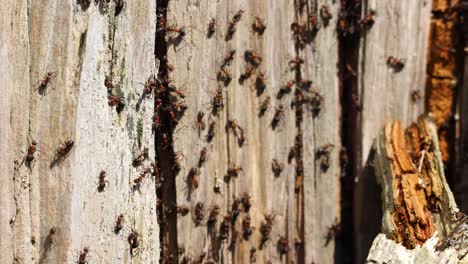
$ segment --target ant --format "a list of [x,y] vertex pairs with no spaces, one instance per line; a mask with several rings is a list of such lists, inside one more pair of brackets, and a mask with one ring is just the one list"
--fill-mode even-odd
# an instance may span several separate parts
[[223,220],[220,225],[220,239],[222,240],[226,240],[228,237],[229,232],[231,228],[231,224],[233,217],[232,219],[232,215],[229,211],[228,214],[225,216],[224,216]]
[[202,202],[198,202],[195,207],[194,213],[195,215],[195,221],[196,225],[198,225],[203,221],[205,214],[204,204]]
[[201,168],[206,161],[207,159],[207,148],[205,147],[203,147],[200,152],[199,160],[198,164],[199,168],[200,166]]
[[210,227],[214,226],[216,224],[218,215],[219,215],[220,211],[220,207],[217,205],[215,205],[211,208],[210,213],[207,221],[207,225]]
[[180,205],[181,206],[176,206],[176,209],[177,213],[183,216],[187,215],[189,213],[190,209],[186,206]]
[[224,106],[224,100],[222,90],[221,88],[218,88],[215,95],[212,99],[212,103],[211,101],[212,107],[212,113],[216,116],[219,110],[223,108]]
[[205,113],[201,111],[199,111],[197,115],[196,125],[198,129],[198,130],[200,134],[200,131],[205,129],[206,128],[206,124],[204,120]]
[[243,170],[241,166],[237,165],[230,165],[227,171],[227,175],[230,177],[237,177],[242,170]]
[[239,78],[239,83],[241,83],[242,85],[243,82],[251,77],[255,69],[251,65],[247,65],[246,70],[245,68],[245,72],[242,73]]
[[256,251],[257,251],[255,247],[252,247],[250,250],[250,256],[249,254],[250,263],[256,263]]
[[223,61],[222,66],[221,64],[222,69],[224,66],[230,65],[234,58],[234,56],[236,52],[236,50],[232,49],[231,49],[224,58]]
[[249,194],[245,193],[243,193],[241,199],[242,204],[245,212],[248,212],[250,209],[252,205],[251,200],[251,196]]
[[333,144],[327,144],[325,145],[320,147],[316,152],[316,160],[320,159],[320,166],[323,172],[324,170],[324,172],[329,169],[330,163],[330,158],[331,160],[330,153],[331,149],[335,148]]
[[313,14],[311,14],[310,16],[309,14],[308,21],[310,26],[312,30],[313,31],[315,32],[319,30],[320,27],[317,15]]
[[226,67],[226,65],[223,65],[217,73],[217,80],[221,82],[226,86],[231,82],[232,78],[231,72],[230,72],[229,68]]
[[135,188],[139,188],[141,185],[141,184],[145,178],[147,173],[150,173],[152,169],[148,168],[144,170],[138,177],[134,179],[135,187]]
[[304,60],[298,56],[295,58],[290,60],[288,64],[291,69],[296,70],[300,70],[300,66],[304,63]]
[[360,25],[365,28],[370,28],[374,23],[375,22],[374,17],[376,13],[374,10],[372,10],[363,17],[359,22]]
[[229,24],[227,37],[230,38],[231,38],[236,31],[237,27],[236,29],[237,24],[241,19],[244,12],[243,10],[239,10],[234,16]]
[[26,156],[23,161],[24,163],[25,161],[26,165],[30,170],[33,165],[33,162],[35,158],[35,156],[34,156],[37,150],[37,144],[38,144],[36,140],[32,140],[32,141],[27,150]]
[[39,81],[40,83],[38,89],[40,95],[44,96],[46,95],[46,91],[53,79],[57,76],[56,73],[52,72],[47,72],[41,81]]
[[295,22],[291,24],[291,29],[293,33],[293,36],[296,42],[296,45],[300,47],[304,47],[306,42],[306,26],[304,25],[300,25],[299,23]]
[[114,0],[115,4],[116,4],[115,9],[115,14],[117,17],[126,6],[126,4],[125,0]]
[[332,16],[330,8],[328,5],[324,4],[321,8],[320,10],[320,14],[322,18],[326,23],[333,18],[333,14]]
[[329,242],[341,232],[341,225],[338,221],[338,219],[335,219],[334,223],[328,228],[327,234],[325,238],[326,238],[326,242],[325,245],[328,245]]
[[124,98],[121,96],[113,95],[109,95],[108,98],[108,105],[111,107],[116,106],[116,109],[119,114],[123,109],[125,106]]
[[234,198],[233,202],[231,206],[232,214],[232,223],[235,223],[237,218],[238,217],[240,213],[240,209],[241,199],[237,198]]
[[389,56],[387,59],[387,65],[388,65],[394,69],[394,70],[398,72],[402,70],[404,68],[405,64],[405,60],[403,59],[392,56]]
[[262,57],[258,55],[255,51],[251,50],[246,50],[245,53],[245,57],[246,61],[250,62],[251,63],[255,66],[258,66],[262,61]]
[[180,28],[174,25],[172,25],[166,28],[166,30],[167,32],[172,33],[176,33],[179,34],[175,37],[178,38],[183,38],[186,34],[186,32],[185,27],[180,27]]
[[[58,162],[65,158],[70,152],[72,149],[74,145],[74,141],[72,140],[67,140],[67,141],[57,148],[55,152],[55,156],[54,160],[52,164],[53,165]],[[53,167],[52,165],[51,167]]]
[[309,100],[311,110],[314,116],[317,116],[321,109],[323,101],[324,100],[322,95],[320,95],[320,93],[314,89],[311,92],[310,90],[311,96]]
[[130,246],[130,254],[133,255],[133,250],[139,247],[139,243],[138,239],[139,233],[135,230],[133,228],[130,234],[127,239],[128,242]]
[[415,103],[422,99],[422,96],[420,91],[418,90],[413,90],[411,93],[411,99],[413,103]]
[[112,91],[114,87],[112,79],[108,76],[106,76],[104,82],[104,84],[107,89],[108,93],[112,93],[110,92]]
[[106,172],[103,170],[102,170],[99,175],[98,180],[99,178],[98,186],[98,190],[99,192],[103,192],[105,188],[108,183],[108,180],[106,180],[106,176],[107,176]]
[[263,93],[266,88],[265,80],[266,78],[264,73],[260,71],[256,78],[255,85],[257,91],[257,95],[259,96]]
[[270,96],[267,96],[261,104],[260,107],[259,116],[263,116],[265,113],[269,108],[271,99]]
[[89,252],[89,248],[88,247],[84,247],[82,251],[81,251],[79,255],[78,264],[86,264],[89,262],[86,259]]
[[294,80],[292,80],[288,82],[279,89],[279,91],[277,95],[277,99],[281,99],[285,94],[289,94],[292,90],[292,86],[296,83]]
[[138,166],[142,164],[143,162],[144,161],[149,158],[149,150],[146,146],[145,148],[133,158],[133,163],[132,161],[133,166]]
[[278,177],[279,177],[284,168],[284,166],[279,160],[275,158],[275,159],[272,160],[272,170],[275,176]]
[[215,33],[217,25],[216,20],[215,18],[211,18],[210,22],[208,24],[208,31],[207,33],[209,39],[214,33]]
[[57,228],[55,227],[54,227],[50,228],[50,229],[46,239],[46,247],[49,248],[54,244],[55,244],[55,237],[57,232]]
[[209,125],[207,136],[206,138],[208,142],[211,142],[215,135],[215,129],[216,123],[215,121],[211,121]]
[[253,231],[251,225],[251,219],[250,215],[246,215],[242,221],[242,232],[244,240],[249,240],[250,237]]
[[281,103],[276,110],[276,111],[272,120],[271,123],[272,128],[275,129],[278,125],[280,121],[284,118],[284,107]]
[[278,249],[280,254],[282,255],[287,254],[288,250],[289,252],[289,247],[287,238],[282,236],[278,241]]
[[192,167],[189,172],[187,178],[191,184],[191,187],[196,188],[194,189],[198,188],[199,184],[199,180],[200,170],[198,168],[194,167]]
[[114,229],[114,231],[117,235],[123,227],[124,219],[124,215],[122,214],[120,214],[117,218]]
[[183,156],[183,154],[179,152],[175,152],[173,155],[173,160],[174,166],[173,164],[172,170],[173,170],[177,172],[181,169],[181,165],[180,162]]
[[260,35],[262,35],[264,32],[266,28],[266,26],[265,21],[261,18],[257,16],[255,16],[254,19],[254,23],[252,25],[252,29]]
[[265,215],[265,221],[262,222],[260,226],[260,231],[261,235],[262,235],[260,244],[260,248],[263,248],[263,245],[270,239],[270,235],[272,230],[272,227],[274,223],[274,216],[272,215]]

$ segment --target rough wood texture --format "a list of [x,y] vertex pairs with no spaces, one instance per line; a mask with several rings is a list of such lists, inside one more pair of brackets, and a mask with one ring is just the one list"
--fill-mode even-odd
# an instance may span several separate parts
[[[368,190],[376,191],[374,186],[369,187],[369,166],[370,150],[377,133],[386,122],[393,119],[401,120],[403,125],[407,125],[424,112],[424,100],[412,100],[412,92],[416,90],[423,99],[425,95],[424,89],[426,70],[426,61],[429,36],[429,25],[431,13],[431,1],[380,1],[368,0],[363,2],[364,14],[375,11],[375,22],[371,29],[364,34],[360,46],[360,59],[358,69],[358,92],[362,109],[357,121],[359,126],[356,151],[357,158],[356,165],[355,210],[355,234],[357,242],[357,257],[358,263],[364,261],[371,241],[375,235],[369,230],[374,230],[379,223],[378,217],[375,213],[377,201],[373,202],[375,198]],[[399,71],[389,66],[387,62],[389,55],[406,60],[404,67]]]
[[[382,221],[382,234],[377,236],[370,251],[367,261],[374,263],[382,263],[390,261],[403,261],[407,263],[451,263],[463,262],[467,252],[467,224],[468,218],[459,212],[452,194],[445,179],[435,122],[421,116],[417,123],[411,125],[404,134],[400,122],[389,122],[377,138],[374,145],[375,157],[373,163],[376,168],[377,179],[382,187],[382,203],[384,214]],[[437,251],[443,251],[440,255]]]
[[[159,252],[158,229],[155,210],[156,200],[154,184],[147,178],[139,191],[132,191],[133,181],[150,163],[147,159],[142,166],[132,167],[133,153],[138,148],[150,147],[149,156],[154,157],[151,129],[152,100],[144,100],[137,111],[136,105],[142,93],[141,85],[150,73],[155,71],[154,48],[154,34],[147,34],[155,31],[155,1],[129,1],[123,12],[116,16],[113,1],[108,7],[92,5],[83,8],[74,1],[6,1],[0,8],[1,26],[1,60],[6,67],[0,67],[3,84],[0,115],[0,146],[2,150],[0,186],[2,195],[0,220],[1,224],[0,247],[3,263],[73,263],[77,261],[79,252],[89,246],[88,260],[92,263],[157,263]],[[119,115],[113,107],[108,106],[108,94],[104,85],[105,76],[111,76],[115,87],[112,93],[124,96],[126,106]],[[66,158],[51,167],[54,153],[60,143],[70,139],[75,141],[74,147]],[[34,165],[30,171],[22,161],[32,140],[38,141]],[[132,228],[139,232],[140,245],[131,258],[127,238]],[[44,95],[40,95],[39,82],[49,70],[56,75]],[[125,217],[124,227],[118,235],[114,233],[115,220],[121,212]],[[106,186],[102,192],[97,191],[100,170],[108,172]],[[47,237],[52,227],[58,229],[52,241]]]
[[[333,238],[326,244],[327,229],[339,218],[339,129],[338,79],[336,74],[337,42],[334,27],[338,5],[329,5],[334,18],[319,30],[312,44],[303,50],[295,50],[290,26],[295,20],[304,25],[308,14],[318,14],[318,9],[326,1],[316,1],[299,13],[294,2],[262,1],[220,1],[216,3],[209,1],[170,1],[168,19],[170,24],[187,25],[188,34],[180,44],[170,46],[168,58],[174,69],[171,76],[177,86],[187,91],[189,108],[180,122],[180,128],[174,136],[175,151],[183,153],[182,169],[176,179],[177,204],[192,207],[192,216],[178,216],[177,229],[179,246],[184,249],[185,256],[194,258],[207,251],[207,258],[219,259],[224,263],[247,263],[251,261],[251,248],[257,248],[255,256],[258,263],[270,262],[275,263],[307,262],[328,263],[333,262],[334,248]],[[315,118],[310,110],[304,107],[303,122],[300,126],[295,126],[298,115],[291,106],[294,90],[281,99],[277,99],[279,89],[296,77],[287,62],[297,55],[306,60],[300,71],[302,78],[313,80],[313,85],[324,97],[322,109]],[[219,242],[221,220],[232,208],[233,201],[244,193],[251,195],[253,205],[248,213],[241,212],[228,239]],[[243,56],[249,48],[263,57],[262,62],[251,78],[242,83],[238,80],[248,65]],[[192,168],[197,167],[201,147],[208,147],[208,160],[200,170],[200,183],[197,189],[189,190],[187,176]],[[236,49],[236,54],[229,69],[233,80],[226,86],[216,81],[217,73],[229,49]],[[206,140],[207,129],[199,133],[194,123],[199,110],[204,112],[207,125],[214,121],[216,135],[211,143]],[[289,164],[288,156],[296,138],[302,132],[298,142],[304,142],[302,158],[304,177],[298,174],[298,162],[295,158]],[[264,248],[260,249],[260,230],[266,214],[275,215],[272,233]],[[327,144],[335,144],[330,153],[329,170],[320,170],[320,160],[315,154],[318,149]],[[241,147],[232,131],[226,132],[225,128],[229,119],[237,121],[244,131],[247,139]],[[231,40],[226,40],[228,23],[240,8],[245,12]],[[212,112],[211,102],[219,86],[222,91],[225,106],[216,117]],[[210,210],[216,204],[222,209],[216,227],[212,229],[207,228],[206,223]],[[205,203],[206,219],[198,227],[194,220],[195,205],[199,202]],[[248,241],[242,238],[242,221],[247,215],[251,217],[253,234]],[[255,15],[264,19],[267,27],[263,35],[255,33],[252,29]],[[266,73],[266,91],[256,89],[256,79],[260,72]],[[226,177],[228,165],[238,165],[243,168],[238,177]],[[280,106],[284,107],[284,117],[275,129],[272,124],[275,113]],[[279,177],[275,177],[272,168],[272,159],[276,159],[285,166]],[[277,246],[281,237],[286,238],[289,249],[288,254],[280,255]],[[217,23],[216,31],[211,38],[207,37],[207,28],[211,18],[215,18]],[[259,115],[260,105],[268,96],[272,99],[270,107],[263,116]],[[232,247],[233,233],[238,232],[236,245]],[[221,194],[215,193],[213,189],[218,183],[221,187]]]

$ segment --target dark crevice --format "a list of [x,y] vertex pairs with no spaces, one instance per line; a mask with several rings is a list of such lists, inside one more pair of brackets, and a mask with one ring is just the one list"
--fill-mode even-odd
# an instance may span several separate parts
[[341,180],[341,231],[337,239],[335,246],[335,261],[338,263],[353,263],[357,260],[355,258],[354,213],[355,209],[353,204],[355,183],[354,180],[357,176],[358,166],[358,154],[360,141],[359,128],[359,111],[361,111],[358,88],[358,77],[355,73],[358,68],[360,38],[362,33],[359,25],[361,13],[361,0],[340,0],[340,9],[337,22],[338,44],[338,56],[339,82],[341,113],[341,141],[342,148],[340,152]]
[[154,108],[154,116],[158,121],[153,120],[154,124],[156,163],[157,168],[161,173],[163,180],[157,188],[158,207],[157,209],[158,219],[160,226],[160,263],[179,263],[178,257],[177,224],[177,210],[173,210],[177,203],[176,186],[176,182],[175,178],[179,170],[178,161],[174,152],[173,145],[173,132],[182,113],[176,106],[180,106],[181,104],[174,95],[169,92],[176,88],[170,85],[170,66],[167,59],[168,44],[166,40],[167,34],[165,23],[159,23],[159,21],[166,21],[169,0],[156,0],[157,9],[156,14],[158,21],[156,29],[155,44],[155,56],[159,61],[159,69],[157,77],[158,85],[154,92],[155,105]]

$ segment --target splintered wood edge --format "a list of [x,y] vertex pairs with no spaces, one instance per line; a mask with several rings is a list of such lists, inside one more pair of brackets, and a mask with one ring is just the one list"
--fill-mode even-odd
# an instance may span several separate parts
[[[411,248],[421,244],[434,235],[435,230],[444,238],[454,227],[456,223],[454,216],[458,211],[457,205],[445,179],[435,124],[428,117],[420,117],[416,125],[420,132],[427,135],[432,143],[431,151],[429,156],[433,157],[431,164],[432,171],[428,174],[434,187],[437,191],[437,199],[440,210],[431,212],[427,210],[425,192],[428,187],[420,184],[415,185],[414,181],[418,178],[418,170],[419,164],[413,164],[406,148],[406,142],[400,122],[396,121],[387,123],[374,142],[375,158],[373,162],[378,183],[382,186],[382,205],[383,209],[382,232],[389,238],[402,243]],[[401,213],[401,204],[405,205],[404,211],[408,219],[395,223],[395,214]],[[415,220],[420,223],[427,229],[422,231],[418,224],[413,225]],[[412,234],[413,238],[404,240],[408,237],[408,233]],[[404,181],[406,185],[400,183]]]

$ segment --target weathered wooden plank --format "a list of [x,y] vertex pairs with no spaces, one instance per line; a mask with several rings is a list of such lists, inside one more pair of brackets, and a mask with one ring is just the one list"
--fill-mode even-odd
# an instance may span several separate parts
[[[412,95],[417,93],[420,97],[424,98],[425,79],[431,5],[430,1],[413,1],[409,2],[393,1],[363,1],[363,15],[375,12],[374,18],[375,22],[369,30],[362,32],[362,41],[360,45],[360,59],[358,69],[358,92],[362,110],[358,118],[361,141],[356,153],[358,158],[357,167],[356,182],[360,181],[367,163],[372,143],[379,130],[385,122],[394,118],[400,120],[405,125],[415,120],[424,110],[423,100],[413,100]],[[364,193],[365,187],[362,182],[356,185],[355,192],[355,212],[357,212],[355,220],[355,234],[357,241],[357,253],[356,258],[358,262],[364,261],[368,249],[375,234],[369,234],[369,223],[364,208],[371,208],[366,203],[368,194]],[[404,67],[400,70],[389,65],[387,61],[390,56],[405,60]]]
[[[170,75],[177,87],[186,89],[188,110],[181,120],[174,136],[175,152],[183,153],[182,168],[176,179],[177,205],[190,205],[192,217],[179,215],[177,226],[178,240],[185,256],[195,258],[206,252],[206,258],[220,259],[223,263],[246,263],[251,261],[251,249],[256,248],[255,257],[258,262],[288,263],[306,261],[332,261],[334,249],[334,243],[325,244],[326,231],[338,217],[339,207],[339,128],[338,80],[336,70],[337,42],[332,19],[328,27],[323,27],[312,44],[306,49],[296,54],[290,26],[298,18],[297,7],[294,3],[281,3],[264,1],[231,3],[222,1],[215,4],[204,1],[194,3],[186,1],[170,1],[168,12],[168,25],[187,26],[187,34],[178,45],[169,45],[168,60],[175,67]],[[297,114],[291,105],[295,90],[278,99],[278,90],[290,81],[300,81],[288,64],[297,54],[307,62],[302,69],[302,80],[312,80],[314,85],[326,99],[321,114],[314,121],[308,106],[304,108],[304,127],[296,127]],[[228,239],[223,242],[219,241],[221,218],[231,211],[233,200],[240,197],[245,193],[251,195],[253,205],[248,214],[242,211]],[[301,131],[303,135],[301,142],[305,142],[302,160],[305,172],[304,181],[296,191],[296,175],[297,161],[288,162],[288,155],[296,137]],[[201,147],[208,147],[208,162],[200,170],[200,185],[188,195],[187,177],[191,169],[197,167]],[[330,168],[324,173],[316,168],[315,152],[318,147],[326,144],[335,144],[331,154]],[[238,80],[250,64],[244,59],[246,50],[253,50],[264,59],[251,77],[242,82]],[[232,49],[237,51],[229,68],[232,78],[228,85],[215,81],[225,55]],[[199,111],[204,111],[207,127],[211,121],[216,121],[216,135],[211,143],[206,141],[207,129],[200,133],[194,124]],[[261,226],[266,214],[275,214],[274,223],[270,237],[263,248],[258,247],[261,240]],[[235,135],[225,130],[228,120],[236,120],[244,131],[248,141],[241,147]],[[217,226],[210,235],[205,224],[211,206],[216,204],[222,209]],[[211,103],[218,87],[221,87],[225,106],[216,117],[211,111]],[[239,10],[245,11],[231,39],[226,39],[229,22]],[[199,227],[193,220],[197,202],[202,202],[207,210],[205,219]],[[242,238],[242,222],[249,214],[254,233],[247,241]],[[224,181],[229,165],[240,165],[243,170],[237,178],[232,178],[228,183]],[[251,29],[256,15],[265,20],[267,27],[263,34],[257,34]],[[263,92],[256,89],[256,79],[261,71],[266,75],[266,88]],[[272,159],[276,159],[285,166],[280,176],[276,178],[272,171]],[[277,245],[282,236],[286,239],[289,250],[284,256],[279,253]],[[271,98],[271,107],[263,116],[259,116],[260,106],[267,97]],[[284,111],[284,117],[274,129],[272,124],[276,111],[282,107]],[[211,18],[215,18],[217,23],[216,31],[211,38],[207,36],[207,29]],[[216,194],[213,189],[217,181],[221,182],[222,194]],[[231,247],[233,232],[239,232],[236,247]],[[304,10],[300,23],[305,24],[310,13]],[[337,4],[330,7],[333,14],[337,14]],[[312,4],[317,8],[326,2]]]
[[[12,218],[11,225],[2,225],[4,233],[1,237],[5,262],[38,263],[60,262],[67,263],[76,262],[80,251],[89,246],[88,260],[94,262],[99,261],[104,263],[157,262],[159,254],[158,228],[156,218],[156,197],[154,187],[148,175],[139,192],[132,191],[133,181],[151,163],[148,158],[142,166],[132,167],[134,147],[141,143],[140,149],[149,147],[149,157],[154,157],[153,138],[151,131],[152,101],[144,100],[138,111],[136,105],[142,93],[142,86],[137,82],[143,82],[155,68],[154,55],[155,1],[131,1],[116,17],[114,1],[107,6],[92,4],[85,8],[74,2],[55,1],[27,2],[10,1],[9,5],[1,11],[2,17],[8,18],[12,13],[15,20],[2,22],[2,28],[9,28],[8,34],[2,35],[5,39],[4,62],[11,67],[0,67],[4,76],[11,76],[2,99],[5,103],[1,116],[2,149],[8,150],[1,168],[5,197],[11,197],[2,200],[2,223],[8,223]],[[113,95],[123,95],[126,106],[119,115],[113,107],[109,107],[104,79],[107,74],[114,80]],[[30,171],[25,165],[19,166],[31,141],[36,139],[38,148],[37,161]],[[75,145],[66,159],[53,165],[54,152],[61,142],[72,139]],[[139,253],[132,259],[127,238],[132,228],[139,232]],[[44,95],[37,90],[40,81],[48,71],[53,72],[55,77]],[[125,217],[124,227],[118,235],[114,233],[115,220],[121,212]],[[108,172],[103,192],[98,191],[98,177],[101,170]],[[47,237],[52,227],[58,229],[53,240]]]

